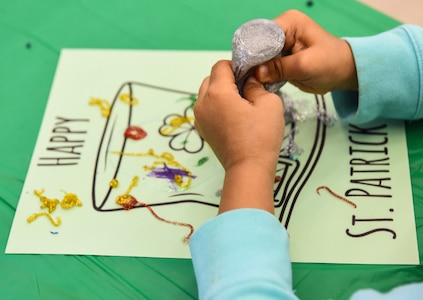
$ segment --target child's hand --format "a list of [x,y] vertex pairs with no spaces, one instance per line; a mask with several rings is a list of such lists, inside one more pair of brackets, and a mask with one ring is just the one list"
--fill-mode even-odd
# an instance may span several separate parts
[[255,161],[266,166],[274,172],[283,137],[284,123],[283,106],[281,100],[277,95],[267,92],[257,80],[250,78],[246,84],[244,90],[246,99],[241,98],[237,89],[229,61],[220,61],[213,68],[210,76],[205,79],[199,91],[199,95],[194,107],[195,121],[196,128],[211,147],[226,170],[236,164],[240,164],[246,161]]
[[225,179],[223,187],[219,213],[234,209],[245,208],[256,208],[266,210],[273,213],[273,188],[276,168],[284,132],[284,117],[282,100],[277,95],[267,92],[259,82],[253,78],[248,79],[244,87],[245,99],[240,96],[236,86],[234,76],[229,61],[220,61],[213,67],[210,77],[206,78],[200,88],[199,95],[194,107],[195,125],[200,134],[209,144],[225,169]]
[[290,10],[273,20],[284,30],[286,37],[285,45],[283,51],[286,56],[272,60],[264,64],[256,70],[256,78],[263,83],[282,81],[288,81],[302,90],[308,92],[322,94],[336,89],[355,90],[358,88],[357,77],[354,60],[351,50],[347,42],[328,33],[316,23],[307,16],[299,11]]

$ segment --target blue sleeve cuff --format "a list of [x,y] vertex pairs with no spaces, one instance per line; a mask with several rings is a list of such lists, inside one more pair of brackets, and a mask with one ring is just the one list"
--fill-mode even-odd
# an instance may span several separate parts
[[252,299],[260,295],[259,299],[296,299],[292,289],[292,282],[291,265],[289,255],[288,236],[286,230],[273,215],[263,210],[246,208],[234,210],[221,214],[207,222],[195,232],[190,241],[190,248],[197,281],[200,299]]
[[351,123],[359,124],[368,122],[380,117],[412,120],[422,118],[423,112],[423,28],[413,25],[403,25],[394,29],[371,37],[351,38],[345,38],[352,50],[355,61],[358,79],[359,92],[347,91],[333,91],[332,95],[335,107],[340,118]]

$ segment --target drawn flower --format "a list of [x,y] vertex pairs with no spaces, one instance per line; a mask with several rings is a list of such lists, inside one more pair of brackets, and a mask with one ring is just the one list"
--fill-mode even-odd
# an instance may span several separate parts
[[203,149],[204,145],[204,141],[195,129],[194,124],[194,117],[192,108],[192,104],[184,110],[184,115],[176,114],[171,114],[165,117],[163,121],[163,125],[159,129],[159,133],[163,136],[171,138],[169,142],[169,146],[172,150],[176,151],[180,151],[182,150],[188,153],[198,153]]

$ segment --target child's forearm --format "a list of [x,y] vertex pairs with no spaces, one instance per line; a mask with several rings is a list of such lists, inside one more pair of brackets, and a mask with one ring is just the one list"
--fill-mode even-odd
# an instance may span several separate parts
[[240,165],[233,166],[233,167],[226,171],[219,212],[220,213],[235,209],[244,208],[255,208],[262,209],[271,213],[274,214],[273,197],[273,187],[275,175],[275,170],[264,166],[258,165],[254,162],[247,162]]

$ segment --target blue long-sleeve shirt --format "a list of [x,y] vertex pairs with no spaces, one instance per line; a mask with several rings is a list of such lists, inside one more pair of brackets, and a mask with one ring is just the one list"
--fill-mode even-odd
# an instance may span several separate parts
[[[274,216],[262,210],[245,208],[226,212],[208,221],[194,233],[189,244],[197,280],[200,299],[297,299],[292,289],[292,281],[287,232]],[[423,118],[423,28],[411,25],[404,25],[390,31],[371,37],[346,39],[350,45],[354,56],[357,71],[359,91],[334,91],[332,94],[335,106],[340,118],[352,123],[364,123],[380,117],[407,119]],[[371,290],[362,290],[353,295],[352,299],[418,299],[423,293],[423,282],[397,288],[385,295]]]
[[415,25],[403,25],[392,30],[371,37],[353,38],[346,38],[352,50],[356,66],[359,91],[336,91],[332,92],[335,108],[340,118],[351,123],[364,123],[380,117],[410,120],[423,118],[423,29]]

